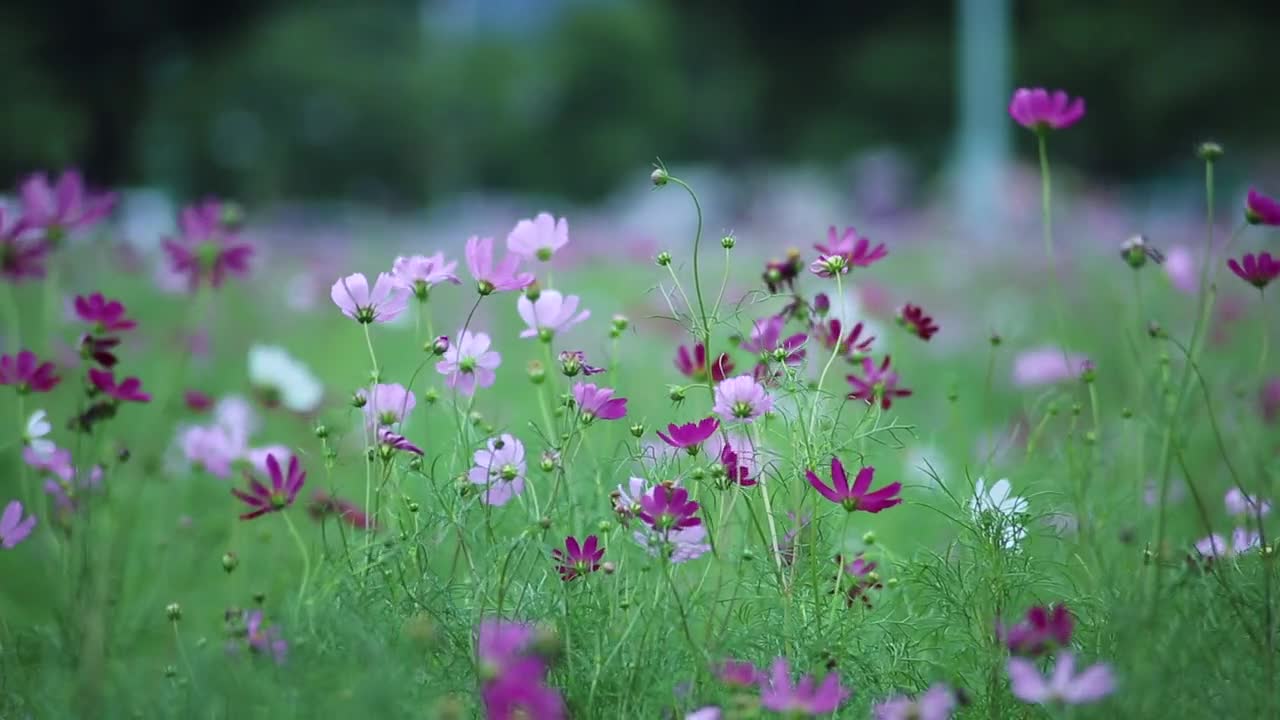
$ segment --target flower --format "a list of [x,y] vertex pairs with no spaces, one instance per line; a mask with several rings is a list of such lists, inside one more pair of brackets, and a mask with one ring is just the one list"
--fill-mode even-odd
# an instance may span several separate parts
[[490,387],[496,379],[495,369],[501,364],[501,356],[498,352],[489,350],[491,340],[487,334],[479,332],[464,331],[458,342],[451,345],[443,355],[443,359],[436,364],[437,372],[446,375],[446,384],[466,395],[473,395],[477,387]]
[[1280,226],[1280,202],[1251,188],[1248,192],[1246,200],[1245,213],[1246,220],[1251,224],[1259,224],[1273,226]]
[[32,392],[43,393],[51,391],[61,380],[52,362],[40,362],[35,354],[27,350],[21,350],[16,356],[0,355],[0,385],[14,385],[20,395]]
[[1221,535],[1215,533],[1197,542],[1195,546],[1198,553],[1206,559],[1210,559],[1218,557],[1227,558],[1241,554],[1257,548],[1261,545],[1260,534],[1242,527],[1238,527],[1233,532],[1229,546]]
[[1043,346],[1017,354],[1014,362],[1013,381],[1016,386],[1025,388],[1057,383],[1066,380],[1078,378],[1090,361],[1087,356],[1077,353],[1067,353],[1056,347]]
[[520,316],[528,327],[519,334],[523,338],[538,337],[548,343],[554,333],[565,331],[590,317],[590,310],[585,310],[575,315],[580,301],[578,296],[563,296],[560,292],[553,290],[543,290],[533,302],[523,294],[517,299],[517,309]]
[[782,562],[789,567],[794,564],[797,554],[797,540],[800,534],[809,524],[812,519],[812,513],[807,513],[799,517],[795,512],[788,512],[787,517],[795,526],[786,531],[778,544]]
[[875,706],[873,712],[875,720],[947,720],[951,715],[956,705],[956,699],[952,690],[946,684],[935,684],[914,700],[905,695],[897,696]]
[[48,454],[40,454],[30,447],[23,448],[23,460],[30,467],[38,472],[51,474],[66,482],[70,482],[75,477],[75,471],[70,450],[55,447]]
[[23,181],[20,190],[24,219],[30,227],[43,229],[50,240],[57,241],[70,231],[90,226],[105,217],[114,207],[117,197],[114,193],[93,194],[86,191],[80,173],[73,169],[63,173],[52,186],[45,173],[35,173]]
[[740,348],[746,351],[760,354],[762,361],[766,362],[770,359],[778,359],[790,365],[799,364],[806,356],[804,345],[809,337],[804,333],[796,333],[783,340],[780,335],[786,321],[782,316],[771,316],[755,320],[750,338],[742,342]]
[[715,672],[718,679],[722,682],[732,687],[740,687],[744,688],[755,686],[765,678],[764,674],[750,662],[727,659],[716,667]]
[[1009,114],[1018,124],[1041,133],[1049,129],[1064,129],[1074,124],[1085,115],[1085,101],[1081,98],[1071,99],[1065,91],[1058,90],[1051,93],[1043,88],[1028,89],[1020,88],[1013,94],[1009,107]]
[[242,276],[249,273],[249,261],[253,254],[253,247],[240,241],[238,235],[228,229],[223,222],[223,207],[217,200],[207,200],[202,203],[182,208],[179,219],[181,234],[178,238],[168,238],[163,241],[163,246],[169,258],[171,271],[178,276],[186,276],[188,289],[194,291],[205,278],[213,288],[220,287],[228,274]]
[[105,368],[113,368],[119,360],[112,350],[121,343],[118,338],[108,337],[96,337],[90,334],[83,334],[79,341],[79,354],[83,359],[92,360]]
[[390,322],[407,309],[409,291],[398,283],[390,274],[380,272],[371,291],[365,276],[359,272],[338,279],[331,288],[331,298],[345,315],[363,324]]
[[581,546],[575,537],[569,535],[565,539],[565,550],[555,549],[552,552],[553,559],[558,563],[557,569],[563,581],[571,581],[578,577],[598,570],[605,551],[604,548],[598,548],[598,538],[594,535],[589,535]]
[[11,549],[28,537],[36,524],[36,517],[32,514],[23,519],[23,504],[16,499],[7,504],[3,513],[0,517],[0,547]]
[[1029,504],[1025,498],[1010,495],[1011,485],[1007,479],[1000,479],[988,489],[984,478],[978,478],[975,484],[975,495],[971,502],[971,510],[974,517],[980,522],[992,522],[997,526],[992,531],[999,534],[1004,548],[1013,549],[1026,536],[1027,532],[1019,516],[1027,512]]
[[490,678],[507,673],[509,669],[523,658],[534,638],[535,630],[528,624],[493,618],[486,618],[481,620],[477,633],[476,646],[476,654],[482,666],[480,675]]
[[496,438],[490,438],[487,443],[487,448],[475,451],[473,458],[475,464],[468,473],[468,479],[473,484],[485,486],[485,491],[481,498],[487,505],[498,506],[504,505],[523,491],[526,471],[525,448],[519,439],[505,433]]
[[661,430],[657,431],[658,436],[669,445],[674,448],[683,448],[691,455],[696,455],[702,443],[714,434],[719,428],[719,421],[713,417],[708,417],[696,423],[689,423],[681,425],[669,424],[667,429],[669,434],[664,434]]
[[393,264],[392,277],[399,286],[412,292],[417,299],[424,301],[428,298],[430,290],[434,286],[444,282],[460,284],[460,280],[455,273],[457,262],[446,262],[443,253],[438,252],[431,256],[416,255],[408,257],[401,256],[396,258]]
[[1261,290],[1278,277],[1280,277],[1280,260],[1274,259],[1269,252],[1262,252],[1256,256],[1251,253],[1245,254],[1238,262],[1235,258],[1228,259],[1227,264],[1233,273],[1243,280]]
[[1245,494],[1238,488],[1232,488],[1224,495],[1224,503],[1228,513],[1237,516],[1247,515],[1252,516],[1267,516],[1271,510],[1271,505],[1268,501],[1259,499],[1258,497]]
[[244,457],[248,449],[244,438],[222,423],[216,423],[209,426],[194,426],[184,429],[179,436],[179,444],[186,461],[217,477],[228,478],[232,475],[232,463]]
[[307,508],[312,518],[318,521],[331,515],[335,515],[348,524],[357,529],[363,530],[376,529],[377,524],[354,502],[333,496],[322,490],[317,490],[312,496]]
[[286,658],[287,648],[287,642],[282,638],[278,626],[264,626],[264,616],[262,610],[253,610],[244,612],[244,618],[247,642],[252,652],[271,655],[277,664],[283,664]]
[[694,560],[710,551],[711,547],[707,540],[706,527],[700,524],[692,527],[667,531],[665,534],[651,529],[635,531],[632,538],[644,548],[650,556],[666,556],[672,564],[679,564]]
[[[384,384],[380,383],[375,385],[363,408],[366,425],[369,429],[386,427],[401,424],[416,406],[416,398],[410,391],[400,384]],[[365,391],[361,390],[356,394],[365,396]]]
[[128,377],[117,384],[112,371],[95,368],[89,368],[88,373],[89,380],[102,393],[118,401],[146,403],[152,399],[150,394],[142,391],[141,382],[137,377]]
[[233,488],[231,493],[251,508],[250,512],[240,515],[240,520],[249,520],[268,513],[282,511],[292,505],[305,482],[306,474],[302,469],[296,455],[290,455],[287,471],[283,472],[275,454],[269,454],[266,459],[266,463],[271,483],[270,489],[261,484],[253,475],[246,473],[246,477],[249,483],[249,493]]
[[862,340],[861,336],[865,326],[860,321],[852,327],[847,334],[843,332],[844,328],[840,319],[832,318],[825,322],[816,324],[814,330],[814,334],[827,350],[835,351],[837,340],[840,344],[839,354],[854,359],[855,355],[868,353],[875,338],[873,335]]
[[572,392],[573,399],[577,403],[585,421],[589,422],[595,419],[613,420],[625,417],[627,409],[627,398],[613,398],[614,388],[599,388],[593,384],[579,382],[574,385]]
[[743,487],[750,487],[757,484],[756,480],[750,477],[751,471],[749,465],[739,463],[739,455],[732,447],[729,442],[724,442],[719,453],[719,461],[725,472],[726,481],[730,484],[737,484]]
[[[696,343],[692,352],[682,344],[678,349],[675,364],[678,370],[687,377],[699,382],[705,382],[707,378],[706,351],[703,344]],[[727,353],[721,353],[716,360],[712,369],[711,380],[718,383],[724,380],[734,369],[734,363]]]
[[44,264],[50,246],[44,239],[33,235],[25,218],[21,218],[6,228],[5,208],[0,207],[0,278],[12,281],[19,281],[25,278],[34,279],[44,278],[46,271]]
[[1197,269],[1198,261],[1193,252],[1185,246],[1175,246],[1170,248],[1166,256],[1164,267],[1166,273],[1170,281],[1176,289],[1183,293],[1194,294],[1199,286],[1198,270]]
[[283,347],[255,344],[250,347],[248,355],[248,375],[250,382],[257,390],[265,405],[272,407],[278,404],[293,412],[306,413],[316,409],[320,404],[323,394],[323,387],[318,379],[303,362],[293,357]]
[[74,310],[76,314],[82,321],[95,325],[95,332],[99,333],[128,331],[135,328],[137,323],[133,320],[125,317],[126,310],[123,304],[116,300],[108,300],[100,293],[95,293],[86,297],[77,295],[74,300]]
[[855,228],[847,227],[840,233],[836,226],[830,226],[828,232],[828,239],[826,244],[815,244],[815,248],[825,256],[841,256],[844,260],[844,264],[850,267],[867,267],[887,256],[886,246],[882,243],[872,247],[868,238],[859,236]]
[[528,657],[519,660],[504,673],[485,682],[481,691],[487,719],[492,720],[563,720],[565,713],[564,703],[558,691],[545,685],[546,665],[540,658]]
[[468,268],[477,282],[477,290],[482,296],[497,292],[524,289],[534,282],[534,274],[517,271],[522,258],[515,254],[509,254],[495,264],[492,239],[473,236],[466,241],[465,257]]
[[850,268],[845,256],[836,254],[830,255],[823,255],[809,265],[810,272],[822,278],[829,278],[847,274]]
[[862,553],[858,553],[851,562],[845,563],[840,555],[836,559],[843,572],[852,578],[848,588],[844,591],[847,606],[852,607],[854,601],[860,599],[869,610],[872,606],[869,596],[869,591],[875,589],[882,589],[883,585],[880,581],[879,576],[875,571],[878,563],[866,561]]
[[839,458],[832,457],[831,465],[832,487],[826,486],[813,471],[807,469],[805,474],[810,484],[825,498],[834,503],[842,505],[848,512],[861,511],[876,513],[902,503],[902,499],[897,496],[901,489],[901,483],[895,482],[874,491],[868,491],[874,476],[874,467],[861,467],[851,488],[844,468]]
[[580,373],[584,375],[589,376],[606,372],[604,368],[596,367],[587,363],[585,353],[581,351],[574,351],[566,350],[559,353],[559,358],[563,374],[568,377],[573,377]]
[[725,422],[739,421],[749,423],[772,410],[773,402],[763,386],[750,375],[740,375],[723,381],[715,387],[713,412],[718,413]]
[[935,323],[932,317],[925,315],[923,309],[919,306],[908,303],[901,311],[898,319],[900,324],[909,328],[912,333],[927,341],[939,330],[939,326]]
[[848,399],[860,399],[873,404],[878,400],[883,410],[890,409],[894,397],[906,397],[912,395],[912,390],[898,387],[899,377],[896,371],[890,370],[890,356],[886,355],[878,368],[869,356],[862,359],[863,378],[849,374],[846,378],[854,389],[847,395]]
[[46,411],[42,409],[34,411],[27,421],[22,437],[22,442],[38,457],[50,457],[57,449],[56,445],[46,437],[53,430],[48,420]]
[[723,714],[721,709],[716,706],[707,706],[685,715],[684,720],[722,720]]
[[639,517],[646,523],[661,533],[693,527],[702,524],[701,519],[697,515],[699,504],[689,499],[688,491],[684,488],[659,485],[639,499],[640,508]]
[[408,440],[402,435],[395,433],[388,429],[382,429],[379,433],[378,440],[379,444],[383,447],[386,453],[398,451],[418,455],[420,456],[424,454],[423,450]]
[[1280,377],[1272,377],[1265,382],[1259,393],[1258,399],[1259,407],[1264,419],[1268,423],[1274,423],[1280,416]]
[[1034,606],[1028,610],[1024,620],[1007,628],[997,620],[996,629],[997,637],[1007,646],[1012,654],[1025,656],[1038,656],[1048,652],[1055,647],[1067,647],[1070,643],[1073,630],[1073,618],[1064,604],[1060,603],[1049,607]]
[[530,260],[536,258],[543,261],[549,261],[555,253],[569,243],[567,222],[566,218],[557,219],[547,212],[541,212],[533,219],[521,219],[507,237],[508,250]]
[[767,263],[763,279],[770,293],[778,293],[780,289],[784,287],[789,290],[794,290],[795,281],[798,277],[801,270],[801,255],[798,249],[790,248],[785,260],[772,260]]
[[828,673],[820,685],[816,687],[813,675],[806,675],[796,684],[792,686],[788,661],[781,656],[773,662],[767,680],[761,683],[761,705],[766,709],[781,713],[816,716],[834,712],[851,694],[849,690],[841,686],[838,674]]
[[1012,692],[1019,699],[1029,703],[1042,704],[1061,702],[1074,705],[1095,702],[1112,693],[1115,687],[1115,681],[1110,667],[1100,662],[1075,675],[1075,658],[1072,653],[1064,652],[1058,655],[1056,666],[1048,679],[1042,676],[1032,660],[1019,657],[1010,658],[1007,666]]

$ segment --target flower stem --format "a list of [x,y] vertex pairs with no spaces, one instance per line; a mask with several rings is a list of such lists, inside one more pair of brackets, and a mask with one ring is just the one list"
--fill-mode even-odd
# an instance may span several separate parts
[[281,513],[302,557],[304,566],[302,579],[300,584],[297,605],[298,610],[300,611],[306,592],[310,574],[310,559],[304,542],[295,525],[286,511]]
[[1268,316],[1267,307],[1264,294],[1260,291],[1259,295],[1260,301],[1260,308],[1261,345],[1257,366],[1256,374],[1260,381],[1264,379],[1269,348],[1269,337]]
[[[845,297],[842,287],[841,274],[835,273],[836,293],[840,303],[841,326],[832,351],[820,375],[816,390],[807,433],[807,437],[812,438],[815,428],[819,405],[819,400],[826,377],[835,359],[840,353],[841,346],[847,323],[844,311],[845,303]],[[817,461],[810,446],[809,458],[811,462]]]
[[194,687],[196,684],[195,675],[186,650],[185,645],[179,632],[178,625],[178,621],[171,621],[176,645],[185,668]]
[[785,575],[782,564],[779,541],[767,483],[767,473],[763,470],[754,426],[749,428],[748,437],[752,447],[752,456],[757,467],[761,468],[758,474],[758,484],[760,488],[769,535],[771,550],[778,575],[780,588],[785,589]]
[[1047,131],[1039,131],[1037,135],[1042,191],[1041,197],[1043,236],[1043,241],[1053,283],[1053,300],[1060,344],[1065,365],[1069,373],[1071,369],[1071,363],[1066,344],[1065,324],[1062,312],[1062,290],[1054,253],[1054,245],[1052,223],[1052,199],[1050,166],[1047,149]]
[[21,324],[19,310],[12,283],[0,283],[0,298],[3,302],[6,323],[5,350],[15,353],[21,350]]
[[[697,217],[697,224],[694,242],[692,267],[695,290],[701,322],[700,329],[708,366],[708,374],[710,379],[715,363],[715,356],[712,352],[711,343],[711,332],[701,286],[699,268],[699,254],[700,244],[703,227],[703,212],[699,201],[693,189],[685,182],[671,175],[670,180],[685,189],[694,204]],[[714,382],[709,379],[708,386],[714,404]]]

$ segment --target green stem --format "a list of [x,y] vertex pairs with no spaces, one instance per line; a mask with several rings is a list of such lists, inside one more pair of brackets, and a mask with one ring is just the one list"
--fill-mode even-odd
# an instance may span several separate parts
[[305,543],[302,538],[295,525],[292,521],[287,511],[281,513],[302,557],[304,566],[302,579],[300,584],[297,605],[299,612],[303,603],[305,596],[310,575],[310,560]]
[[[806,436],[812,438],[814,432],[819,406],[819,400],[826,377],[835,359],[840,353],[841,345],[847,322],[844,312],[845,298],[842,287],[841,275],[837,273],[835,277],[836,287],[836,293],[840,303],[840,312],[842,320],[840,332],[835,339],[834,347],[820,375],[811,412]],[[816,461],[811,446],[808,453],[810,462]]]
[[21,324],[19,310],[12,283],[5,282],[0,284],[0,299],[3,303],[7,328],[6,342],[4,349],[14,354],[21,350]]
[[1260,323],[1262,336],[1256,374],[1260,381],[1265,378],[1266,362],[1269,350],[1269,341],[1268,312],[1264,294],[1259,292],[1261,318]]
[[1065,324],[1062,311],[1062,290],[1054,253],[1054,245],[1052,225],[1052,202],[1050,166],[1047,149],[1047,131],[1042,130],[1037,133],[1042,192],[1041,203],[1042,209],[1043,241],[1053,283],[1053,297],[1059,340],[1066,368],[1070,371],[1071,364],[1066,345]]
[[686,182],[671,175],[670,180],[685,189],[693,201],[697,216],[697,225],[694,242],[693,253],[693,276],[701,324],[701,334],[708,365],[708,374],[709,380],[707,386],[714,404],[714,382],[710,379],[715,361],[715,356],[712,352],[711,341],[711,329],[709,324],[700,281],[699,262],[699,253],[701,237],[703,226],[703,212],[695,192]]

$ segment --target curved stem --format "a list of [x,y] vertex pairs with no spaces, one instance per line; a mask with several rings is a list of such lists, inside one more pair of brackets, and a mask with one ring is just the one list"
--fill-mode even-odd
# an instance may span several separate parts
[[286,510],[280,513],[284,518],[286,524],[302,556],[304,566],[302,579],[300,584],[297,604],[297,608],[300,610],[304,600],[310,575],[310,559],[304,542],[295,525]]
[[[703,212],[699,201],[693,189],[685,182],[671,175],[670,180],[685,189],[693,201],[697,216],[697,225],[694,242],[692,263],[695,291],[701,323],[700,327],[704,349],[706,354],[709,376],[715,361],[711,346],[711,329],[709,324],[700,281],[699,262],[699,254],[700,244],[703,227]],[[714,404],[714,382],[708,382],[708,388]]]

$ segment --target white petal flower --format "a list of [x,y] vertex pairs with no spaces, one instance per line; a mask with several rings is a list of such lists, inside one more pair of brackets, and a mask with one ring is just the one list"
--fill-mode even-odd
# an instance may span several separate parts
[[323,394],[323,386],[306,365],[292,357],[285,349],[275,346],[253,345],[249,351],[249,379],[254,386],[278,393],[280,404],[291,411],[303,413],[313,410],[319,405]]
[[23,436],[24,443],[30,447],[37,457],[44,458],[50,457],[56,450],[56,444],[45,437],[51,432],[52,427],[47,418],[46,410],[36,410],[27,421]]
[[1003,547],[1013,550],[1026,537],[1027,533],[1020,516],[1027,512],[1029,505],[1027,499],[1011,494],[1012,488],[1008,479],[1000,479],[988,489],[984,478],[978,478],[975,484],[975,493],[971,505],[973,516],[980,522],[987,518],[994,518],[1000,529]]

